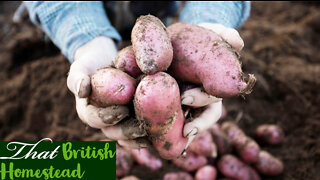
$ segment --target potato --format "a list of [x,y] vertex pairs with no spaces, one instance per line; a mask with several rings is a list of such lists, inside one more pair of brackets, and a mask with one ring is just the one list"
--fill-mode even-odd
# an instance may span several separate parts
[[219,97],[228,97],[238,95],[242,95],[251,93],[252,88],[254,85],[256,80],[253,75],[249,75],[249,80],[246,84],[243,79],[243,75],[239,59],[239,55],[233,47],[222,39],[221,37],[212,31],[196,25],[178,22],[172,25],[167,28],[173,47],[173,60],[169,70],[170,74],[174,77],[180,80],[202,85],[208,94]]
[[217,171],[215,167],[210,165],[207,165],[203,167],[199,169],[198,169],[195,175],[195,180],[215,180],[217,176]]
[[135,176],[127,176],[125,177],[124,177],[121,179],[119,180],[141,180]]
[[221,130],[224,131],[227,136],[232,143],[240,136],[246,136],[244,132],[235,124],[231,122],[223,122],[221,126]]
[[164,176],[163,180],[193,180],[193,178],[189,173],[185,172],[168,172],[170,173],[166,173]]
[[129,47],[124,48],[118,52],[117,56],[115,60],[115,67],[125,72],[131,76],[135,78],[142,74],[142,73],[136,62],[136,60],[132,46],[127,46]]
[[283,141],[284,137],[284,134],[282,130],[279,126],[270,124],[263,124],[265,125],[261,125],[256,129],[255,134],[256,137],[263,142],[268,144],[275,145],[279,144]]
[[131,38],[133,49],[136,59],[137,64],[143,73],[148,74],[154,74],[154,73],[167,70],[170,65],[172,61],[173,54],[173,50],[171,42],[165,27],[161,21],[157,18],[151,15],[145,15],[147,16],[142,16],[138,18],[132,30]]
[[91,80],[91,85],[92,91],[90,97],[90,103],[96,106],[101,107],[105,107],[113,105],[124,105],[129,103],[133,98],[135,92],[136,86],[136,81],[130,76],[124,72],[114,68],[108,67],[106,68],[100,69],[92,75]]
[[245,136],[240,136],[233,143],[237,152],[242,160],[248,164],[257,162],[258,160],[258,155],[260,151],[260,147],[254,140],[249,137]]
[[201,167],[205,166],[207,164],[207,160],[205,156],[198,155],[190,151],[187,151],[187,153],[185,157],[180,157],[177,159],[175,159],[171,162],[177,166],[187,171],[191,172],[196,170],[200,168]]
[[230,139],[232,144],[235,148],[241,159],[247,163],[256,163],[258,160],[258,158],[260,150],[260,146],[253,140],[249,137],[245,135],[245,134],[237,125],[230,122],[224,122],[221,127],[227,135],[229,139]]
[[218,127],[214,128],[210,128],[209,130],[211,133],[213,140],[216,145],[218,150],[218,154],[221,155],[227,154],[232,152],[232,145],[230,141],[224,132]]
[[223,156],[222,156],[218,162],[218,168],[221,173],[226,177],[237,180],[260,180],[260,178],[256,171],[249,166],[244,163],[236,157],[232,155],[228,154]]
[[183,127],[185,120],[182,111],[180,99],[180,94],[178,85],[174,78],[172,78],[168,73],[160,72],[153,75],[149,75],[143,78],[137,87],[134,99],[134,105],[136,118],[145,124],[147,132],[154,146],[162,158],[167,159],[173,159],[179,157],[184,150],[187,140],[183,135]]
[[129,153],[119,146],[117,146],[116,149],[116,175],[117,177],[121,177],[127,175],[131,169],[133,165],[133,161],[132,157]]
[[283,172],[284,168],[283,163],[278,159],[273,156],[269,153],[265,151],[260,151],[259,155],[259,159],[257,163],[254,166],[257,170],[260,173],[267,176],[275,176],[279,175]]
[[145,166],[154,171],[155,171],[161,168],[162,167],[162,163],[161,159],[152,154],[147,148],[137,149],[128,149],[127,147],[127,149],[131,154],[135,161],[139,164]]
[[214,157],[214,159],[217,155],[217,148],[215,144],[212,139],[210,132],[206,131],[203,132],[196,135],[196,136],[190,144],[188,148],[191,151],[199,155],[205,156],[208,157]]

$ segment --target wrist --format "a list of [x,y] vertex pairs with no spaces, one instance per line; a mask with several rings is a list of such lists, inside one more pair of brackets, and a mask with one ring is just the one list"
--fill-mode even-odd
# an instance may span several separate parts
[[115,43],[111,38],[103,36],[98,36],[77,49],[75,52],[74,59],[75,62],[80,63],[85,66],[88,72],[86,72],[90,75],[96,71],[97,69],[109,66],[111,66],[116,56],[117,52],[117,48]]

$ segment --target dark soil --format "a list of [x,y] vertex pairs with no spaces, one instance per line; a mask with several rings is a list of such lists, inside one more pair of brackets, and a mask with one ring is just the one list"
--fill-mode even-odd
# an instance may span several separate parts
[[[252,94],[243,98],[224,99],[225,105],[228,112],[226,120],[237,120],[239,124],[250,136],[258,125],[268,123],[277,124],[283,128],[286,137],[284,143],[278,146],[260,145],[266,150],[283,160],[285,167],[283,175],[273,178],[262,177],[264,179],[305,180],[320,179],[320,48],[320,8],[319,3],[285,2],[254,2],[250,18],[239,31],[245,42],[245,47],[241,53],[244,72],[256,74],[257,83]],[[0,119],[0,140],[38,140],[47,136],[55,140],[98,140],[104,137],[100,132],[84,125],[77,116],[73,94],[66,87],[66,78],[70,64],[53,44],[45,38],[43,33],[26,19],[23,23],[15,24],[11,22],[12,13],[19,3],[0,2]],[[165,172],[172,171],[178,169],[166,161],[167,166],[158,173],[152,172],[139,165],[133,169],[132,173],[143,179],[160,179]]]

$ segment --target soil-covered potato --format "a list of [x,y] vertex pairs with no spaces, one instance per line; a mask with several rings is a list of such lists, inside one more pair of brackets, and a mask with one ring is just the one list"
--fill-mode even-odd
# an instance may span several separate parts
[[133,49],[136,59],[137,64],[140,68],[143,73],[148,74],[153,74],[157,72],[164,71],[169,67],[172,61],[173,54],[173,50],[171,42],[165,27],[161,20],[154,16],[150,15],[145,15],[147,16],[142,16],[137,19],[135,24],[132,30],[131,38]]
[[148,75],[142,79],[137,88],[134,99],[134,107],[136,116],[138,120],[145,124],[149,136],[154,146],[157,150],[162,158],[169,159],[173,159],[179,157],[184,150],[187,140],[183,135],[183,128],[185,120],[182,111],[179,88],[175,79],[168,74],[163,72],[160,72],[153,75]]
[[90,97],[90,103],[99,107],[105,107],[113,105],[124,105],[129,103],[133,98],[135,91],[136,85],[136,81],[130,76],[124,72],[114,68],[109,67],[100,69],[92,75],[91,80],[91,87],[92,89]]
[[238,53],[231,45],[226,42],[217,34],[212,31],[199,26],[187,23],[179,23],[176,23],[168,27],[168,31],[173,47],[173,59],[172,64],[170,67],[170,73],[175,77],[183,81],[204,85],[203,86],[206,92],[214,96],[223,97],[228,97],[237,95],[250,93],[255,82],[254,76],[250,75],[247,84],[244,80]]
[[132,46],[127,46],[129,47],[124,48],[118,52],[117,56],[115,60],[115,67],[125,72],[131,76],[135,78],[142,74],[142,73],[136,62],[136,60]]

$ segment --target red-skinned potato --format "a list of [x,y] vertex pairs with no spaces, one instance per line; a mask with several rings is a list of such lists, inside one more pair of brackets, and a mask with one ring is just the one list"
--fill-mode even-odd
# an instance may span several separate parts
[[232,155],[228,154],[221,157],[218,163],[218,168],[221,173],[226,177],[236,180],[260,180],[260,178],[256,171],[249,166],[244,163],[236,157]]
[[211,157],[215,158],[217,155],[217,148],[215,144],[212,139],[210,132],[206,131],[203,132],[196,135],[196,136],[190,144],[188,148],[191,151],[199,155],[205,156],[207,157]]
[[135,78],[142,74],[142,73],[136,62],[135,56],[133,51],[132,46],[127,46],[129,47],[124,48],[118,52],[117,56],[115,60],[115,67],[125,72],[131,76]]
[[218,125],[214,125],[213,127],[208,130],[211,132],[211,133],[213,140],[216,145],[218,150],[218,154],[221,155],[227,154],[232,152],[232,145],[230,141],[226,135],[220,128]]
[[177,166],[189,172],[195,171],[201,167],[205,166],[207,164],[207,160],[205,156],[198,155],[190,151],[187,151],[186,155],[187,156],[183,157],[182,156],[177,159],[175,159],[171,162]]
[[252,139],[246,136],[239,136],[233,143],[237,152],[243,161],[250,164],[250,163],[254,163],[258,161],[258,155],[260,151],[260,148],[258,144]]
[[217,176],[217,171],[215,167],[210,165],[205,165],[207,166],[202,167],[199,169],[197,171],[195,175],[195,180],[215,180]]
[[270,124],[263,124],[265,125],[261,125],[256,129],[255,134],[256,138],[268,144],[275,145],[279,144],[283,141],[284,137],[284,134],[282,130],[279,126]]
[[265,151],[260,151],[259,155],[259,159],[257,163],[254,166],[257,170],[260,173],[267,176],[275,176],[279,175],[283,172],[284,168],[283,163],[278,159],[273,156],[269,153]]
[[147,167],[154,171],[155,171],[161,168],[162,167],[162,163],[161,159],[153,155],[149,150],[150,149],[145,148],[139,149],[134,149],[124,148],[129,152],[130,152],[135,161],[139,164]]
[[116,175],[117,177],[121,177],[127,175],[131,169],[133,165],[133,159],[131,155],[125,150],[122,147],[118,146],[117,145],[116,154]]
[[168,172],[170,173],[166,173],[164,176],[163,180],[193,180],[193,178],[189,173],[185,172]]
[[258,158],[260,150],[260,146],[253,140],[249,137],[245,135],[245,134],[236,124],[229,122],[224,122],[221,127],[221,128],[226,134],[229,139],[230,139],[232,144],[241,158],[243,160],[247,163],[256,163],[258,160]]
[[188,82],[202,85],[207,93],[214,96],[223,97],[229,97],[237,95],[250,94],[256,80],[253,75],[249,75],[249,79],[247,83],[243,81],[243,75],[239,59],[239,55],[233,47],[222,39],[220,36],[212,31],[196,25],[180,22],[172,25],[167,28],[173,47],[173,60],[171,65],[169,71],[174,77],[180,80]]
[[182,111],[180,99],[180,94],[178,85],[174,78],[172,78],[168,73],[160,72],[153,75],[149,75],[143,78],[137,87],[134,99],[134,105],[136,118],[145,124],[145,127],[153,145],[159,153],[162,158],[167,159],[174,159],[180,156],[184,150],[187,140],[183,135],[183,128],[185,120]]
[[105,107],[113,105],[125,105],[129,103],[133,98],[135,92],[136,86],[136,81],[130,76],[124,72],[114,68],[109,67],[100,69],[92,75],[91,80],[91,87],[92,89],[90,97],[90,103],[98,107]]
[[124,177],[121,179],[119,180],[141,180],[135,176],[127,176],[125,177]]
[[173,54],[173,50],[170,39],[166,30],[166,28],[161,21],[161,20],[154,16],[150,15],[141,16],[137,19],[135,24],[132,30],[131,38],[133,49],[136,59],[137,64],[143,73],[148,74],[153,74],[157,72],[164,71],[169,67],[172,61]]
[[221,124],[221,130],[224,131],[227,136],[230,140],[232,142],[233,142],[240,136],[246,136],[245,134],[235,123],[231,122],[225,122]]

